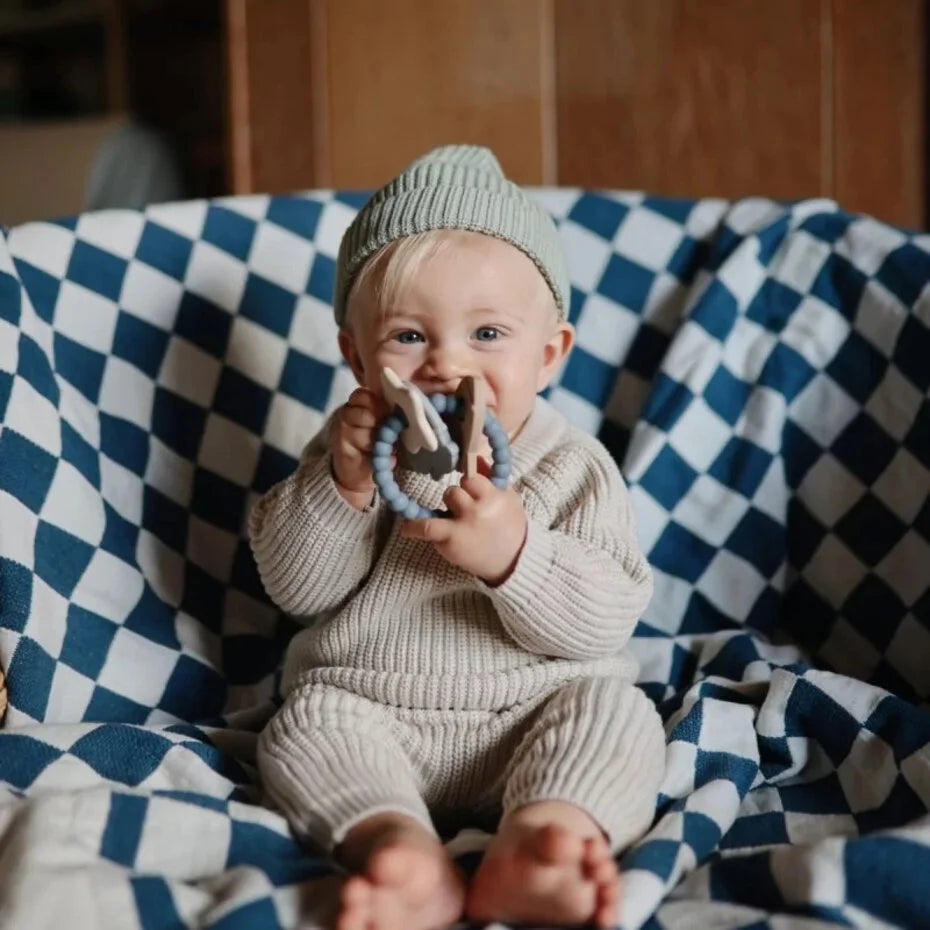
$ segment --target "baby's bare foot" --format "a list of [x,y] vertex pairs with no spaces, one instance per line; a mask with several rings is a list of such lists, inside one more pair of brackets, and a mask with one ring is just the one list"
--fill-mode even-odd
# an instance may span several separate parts
[[526,826],[490,848],[471,883],[466,902],[466,915],[472,920],[571,926],[590,924],[602,928],[613,927],[618,921],[619,872],[603,837],[584,838],[560,826]]
[[439,842],[431,837],[401,830],[386,838],[370,855],[363,873],[348,878],[342,887],[339,913],[336,924],[337,930],[439,930],[459,920],[463,912],[465,892],[464,879]]

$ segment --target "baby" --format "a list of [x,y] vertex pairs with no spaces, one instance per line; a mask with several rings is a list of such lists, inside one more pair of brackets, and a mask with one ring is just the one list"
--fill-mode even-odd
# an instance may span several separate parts
[[[296,472],[267,492],[249,517],[251,542],[264,586],[281,609],[299,617],[318,616],[289,646],[283,678],[284,703],[260,737],[257,762],[268,794],[284,813],[297,836],[323,845],[352,875],[342,886],[337,930],[428,930],[460,920],[610,926],[618,919],[620,882],[614,856],[649,827],[664,766],[664,733],[658,713],[634,683],[638,666],[623,650],[652,593],[651,571],[635,540],[631,503],[615,463],[600,442],[574,427],[539,396],[572,347],[567,270],[552,219],[505,176],[489,149],[451,145],[428,153],[372,197],[346,232],[339,253],[334,303],[341,352],[361,385],[305,449]],[[374,489],[371,462],[373,431],[387,410],[379,389],[384,366],[428,393],[453,393],[467,374],[485,381],[487,401],[511,441],[511,486],[504,491],[492,485],[486,461],[472,479],[454,473],[439,481],[400,466],[394,474],[403,492],[426,507],[447,508],[452,517],[408,520],[394,514]],[[484,817],[500,823],[469,883],[440,842],[441,832]]]

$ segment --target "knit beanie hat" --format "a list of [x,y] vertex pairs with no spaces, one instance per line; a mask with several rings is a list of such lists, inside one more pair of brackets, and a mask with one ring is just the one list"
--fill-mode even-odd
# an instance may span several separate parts
[[554,223],[550,216],[518,186],[506,178],[494,154],[485,147],[469,145],[450,145],[434,149],[417,159],[398,176],[370,198],[344,234],[338,254],[334,298],[335,321],[341,326],[345,318],[347,298],[355,277],[369,257],[394,240],[430,230],[447,229],[477,231],[509,242],[527,255],[543,275],[554,297],[560,321],[566,319],[570,300],[570,288],[564,255]]

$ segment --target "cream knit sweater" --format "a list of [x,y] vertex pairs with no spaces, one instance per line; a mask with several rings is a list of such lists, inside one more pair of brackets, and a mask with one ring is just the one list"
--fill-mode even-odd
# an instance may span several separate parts
[[[331,476],[326,427],[307,445],[297,471],[265,493],[250,513],[249,534],[261,578],[272,599],[284,612],[317,620],[295,636],[286,657],[283,692],[314,682],[335,685],[382,703],[408,708],[493,710],[510,707],[580,676],[618,675],[633,681],[638,668],[623,650],[652,593],[652,573],[636,542],[629,497],[613,459],[597,440],[574,427],[544,399],[538,398],[533,412],[512,445],[512,483],[523,499],[528,519],[527,539],[511,577],[495,588],[444,560],[430,544],[400,536],[400,521],[377,496],[366,510],[357,510],[340,496]],[[396,476],[403,491],[427,506],[440,507],[443,490],[460,479],[458,472],[437,483],[427,476],[401,470]]]

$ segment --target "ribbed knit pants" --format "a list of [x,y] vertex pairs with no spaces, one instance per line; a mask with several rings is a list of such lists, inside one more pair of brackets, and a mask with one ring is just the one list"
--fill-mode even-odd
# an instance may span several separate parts
[[378,812],[398,812],[417,818],[427,829],[436,832],[431,814],[496,809],[506,813],[530,802],[555,799],[570,802],[586,811],[603,828],[615,853],[635,840],[650,826],[664,769],[665,743],[661,720],[650,701],[630,682],[614,678],[581,678],[529,702],[500,711],[407,709],[384,705],[336,687],[317,684],[293,691],[261,735],[258,748],[259,771],[270,799],[283,811],[297,837],[310,839],[331,852],[354,825]]

